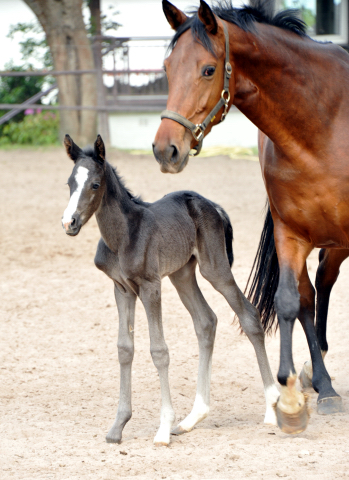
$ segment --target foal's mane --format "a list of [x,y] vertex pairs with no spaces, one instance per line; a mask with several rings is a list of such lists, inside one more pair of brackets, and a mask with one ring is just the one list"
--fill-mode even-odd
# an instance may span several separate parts
[[[124,195],[135,203],[141,205],[147,205],[146,202],[143,202],[140,196],[134,196],[131,192],[126,186],[121,176],[118,174],[117,169],[107,162],[106,161],[107,166],[106,171],[107,183],[108,194],[115,197],[120,195],[125,196]],[[84,155],[90,157],[97,163],[99,163],[96,153],[92,147],[89,146],[83,149]]]
[[[217,0],[215,5],[212,7],[212,11],[221,19],[234,24],[247,32],[255,32],[255,23],[261,23],[278,27],[285,30],[291,31],[303,37],[307,36],[306,31],[307,25],[297,15],[297,10],[293,9],[289,9],[279,12],[274,16],[270,14],[263,4],[263,0],[259,0],[256,6],[244,6],[240,8],[233,7],[232,0]],[[180,36],[186,31],[191,29],[193,36],[203,45],[206,50],[215,55],[211,40],[206,30],[204,24],[199,20],[196,9],[190,12],[192,16],[183,24],[178,29],[173,37],[169,46],[169,51],[174,48]]]

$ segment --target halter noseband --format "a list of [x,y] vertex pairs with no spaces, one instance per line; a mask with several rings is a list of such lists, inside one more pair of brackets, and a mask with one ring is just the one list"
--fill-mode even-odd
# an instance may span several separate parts
[[180,114],[169,110],[164,110],[161,114],[161,119],[166,118],[176,121],[191,131],[194,138],[199,144],[193,148],[197,151],[192,155],[194,156],[198,155],[201,150],[204,136],[204,132],[207,127],[214,119],[219,110],[224,106],[224,110],[221,117],[220,122],[224,120],[228,112],[228,107],[230,99],[229,82],[232,72],[232,67],[229,61],[229,36],[227,28],[224,22],[225,45],[226,51],[224,75],[224,87],[221,93],[220,99],[216,105],[201,124],[195,124]]

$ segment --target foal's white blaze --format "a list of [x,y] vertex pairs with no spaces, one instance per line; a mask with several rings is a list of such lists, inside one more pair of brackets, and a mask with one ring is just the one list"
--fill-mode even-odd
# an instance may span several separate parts
[[264,420],[264,424],[277,425],[276,413],[275,410],[274,406],[276,403],[280,395],[280,393],[278,389],[275,384],[273,384],[265,389],[266,409],[266,411]]
[[75,176],[75,180],[77,184],[77,188],[76,189],[71,196],[67,207],[65,211],[62,219],[62,223],[65,229],[67,230],[69,226],[72,221],[72,216],[76,211],[77,207],[80,197],[82,191],[88,177],[89,170],[85,167],[79,166],[77,172]]

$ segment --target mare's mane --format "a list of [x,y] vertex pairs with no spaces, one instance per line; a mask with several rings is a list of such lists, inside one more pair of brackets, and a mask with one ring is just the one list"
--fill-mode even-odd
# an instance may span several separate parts
[[[221,19],[236,25],[245,31],[250,32],[255,32],[255,23],[261,23],[281,28],[295,33],[302,37],[306,36],[306,24],[297,15],[297,10],[290,9],[279,12],[275,15],[271,15],[260,0],[256,6],[244,6],[240,8],[233,7],[232,0],[218,0],[211,10]],[[191,29],[194,38],[202,44],[206,50],[215,55],[212,43],[203,23],[198,19],[197,10],[189,12],[192,15],[185,23],[180,26],[173,37],[169,46],[169,52],[174,48],[180,36],[186,31]]]
[[[108,194],[115,197],[121,194],[126,196],[135,203],[141,205],[146,205],[146,202],[143,202],[140,196],[134,196],[131,192],[126,186],[121,176],[118,174],[117,169],[107,162],[106,177],[111,181],[107,181]],[[84,156],[91,157],[96,163],[100,163],[93,148],[89,146],[83,149]]]

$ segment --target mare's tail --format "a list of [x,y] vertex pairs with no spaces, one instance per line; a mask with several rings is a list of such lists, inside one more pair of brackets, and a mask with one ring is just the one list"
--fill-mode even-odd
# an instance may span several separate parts
[[259,310],[263,327],[266,333],[272,332],[274,326],[276,315],[274,307],[274,297],[278,286],[279,278],[279,267],[273,234],[274,228],[273,220],[271,215],[269,203],[267,201],[267,211],[264,225],[257,252],[244,294],[249,289],[247,297],[251,302]]
[[232,267],[233,261],[234,261],[233,250],[232,241],[233,243],[233,229],[228,215],[222,207],[212,202],[213,205],[219,214],[223,222],[225,237],[226,250],[230,267]]

